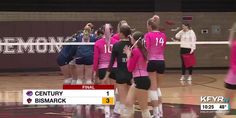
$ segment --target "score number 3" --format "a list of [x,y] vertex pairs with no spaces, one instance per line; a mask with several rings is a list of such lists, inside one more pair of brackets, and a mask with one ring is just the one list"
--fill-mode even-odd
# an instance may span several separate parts
[[[112,97],[103,97],[102,100],[102,104],[105,105],[110,105],[114,104],[114,98]],[[109,91],[108,92],[107,90],[106,95],[109,96]]]

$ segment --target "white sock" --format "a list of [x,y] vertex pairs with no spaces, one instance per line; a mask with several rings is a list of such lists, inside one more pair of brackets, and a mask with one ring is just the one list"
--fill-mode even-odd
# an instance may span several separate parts
[[[160,103],[158,107],[159,107],[159,112],[161,117],[163,117],[163,110],[162,103]],[[160,88],[157,89],[158,97],[159,97],[163,96],[162,95]]]
[[159,107],[153,107],[153,112],[154,118],[159,118]]
[[120,106],[120,102],[118,100],[115,104],[114,109],[114,113],[120,114],[119,110]]
[[124,110],[126,107],[124,104],[120,103],[118,111],[121,115],[123,111],[121,110]]
[[105,118],[110,118],[110,106],[106,106],[108,105],[104,106],[105,116]]
[[163,117],[163,111],[162,104],[163,103],[159,104],[159,112],[161,117]]

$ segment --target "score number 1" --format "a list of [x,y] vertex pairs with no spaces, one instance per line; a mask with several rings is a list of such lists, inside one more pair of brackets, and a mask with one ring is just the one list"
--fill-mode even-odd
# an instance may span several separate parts
[[[112,97],[102,97],[102,104],[105,105],[113,105],[114,103],[114,98]],[[107,96],[109,96],[109,91],[106,92]]]

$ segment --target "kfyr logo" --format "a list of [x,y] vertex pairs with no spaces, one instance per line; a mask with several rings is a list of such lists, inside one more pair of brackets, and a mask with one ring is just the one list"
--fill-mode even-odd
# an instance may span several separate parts
[[229,98],[225,98],[224,96],[201,96],[201,103],[229,103]]

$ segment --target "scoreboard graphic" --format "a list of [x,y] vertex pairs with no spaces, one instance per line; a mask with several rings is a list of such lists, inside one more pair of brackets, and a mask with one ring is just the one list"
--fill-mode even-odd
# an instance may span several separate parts
[[114,92],[114,86],[112,85],[64,85],[62,90],[58,89],[31,89],[23,90],[23,104],[26,105],[67,105],[65,104],[72,105],[79,105],[77,104],[84,105],[114,105],[115,101]]

